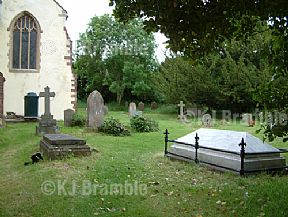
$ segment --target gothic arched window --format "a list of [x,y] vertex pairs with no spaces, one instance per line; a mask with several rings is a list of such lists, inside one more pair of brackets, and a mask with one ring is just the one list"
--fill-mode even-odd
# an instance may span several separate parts
[[24,13],[25,14],[17,18],[13,24],[12,28],[12,44],[11,67],[12,69],[29,70],[35,70],[37,69],[39,54],[39,26],[34,18],[28,14]]

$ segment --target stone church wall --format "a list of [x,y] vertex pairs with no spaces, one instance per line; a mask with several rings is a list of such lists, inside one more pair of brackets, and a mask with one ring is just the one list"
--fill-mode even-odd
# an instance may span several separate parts
[[[75,89],[75,79],[71,69],[71,56],[72,48],[70,39],[65,27],[65,23],[67,15],[65,10],[64,10],[52,0],[3,0],[0,6],[0,70],[5,78],[4,95],[4,113],[9,112],[14,112],[18,115],[24,115],[24,96],[29,92],[35,92],[38,94],[43,91],[46,86],[49,86],[51,90],[56,93],[56,97],[51,102],[51,111],[56,119],[63,119],[64,110],[75,108],[76,100],[76,93],[70,92]],[[13,19],[23,11],[27,11],[37,19],[41,28],[40,41],[40,68],[39,72],[26,73],[14,72],[10,71],[10,56],[9,52],[11,47],[11,36],[9,28]],[[42,97],[39,100],[39,116],[44,113],[44,103]]]

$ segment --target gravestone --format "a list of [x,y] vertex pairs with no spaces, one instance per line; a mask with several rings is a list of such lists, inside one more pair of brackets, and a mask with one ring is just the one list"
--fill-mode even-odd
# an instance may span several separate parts
[[89,146],[86,145],[86,141],[82,139],[76,138],[69,135],[63,134],[45,134],[40,142],[40,150],[42,154],[43,152],[44,157],[50,160],[61,159],[72,155],[73,156],[87,156],[91,155],[91,151]]
[[74,110],[70,109],[68,109],[64,111],[64,126],[67,127],[71,127],[74,113]]
[[181,102],[178,104],[179,109],[179,113],[178,117],[180,120],[184,120],[185,118],[184,111],[185,103],[184,105],[183,101],[179,101]]
[[109,110],[108,106],[104,106],[103,109],[104,115],[107,115],[109,111]]
[[142,102],[139,102],[138,107],[139,111],[140,111],[144,112],[145,106],[146,105]]
[[151,103],[151,110],[156,110],[158,107],[158,105],[155,101]]
[[57,120],[53,119],[53,116],[50,111],[50,99],[51,97],[55,97],[55,92],[50,92],[50,88],[47,86],[44,90],[46,91],[44,92],[40,92],[39,97],[44,97],[45,106],[44,115],[42,115],[39,121],[39,126],[36,126],[36,134],[38,135],[51,134],[55,134],[59,133],[59,129],[57,125],[56,126],[56,121]]
[[[246,154],[244,160],[244,170],[249,171],[273,169],[274,168],[281,168],[287,164],[285,158],[280,156],[280,151],[272,146],[266,143],[254,136],[246,132],[231,131],[227,130],[204,129],[200,129],[175,140],[183,144],[174,143],[169,151],[168,157],[186,161],[195,160],[195,148],[190,145],[195,146],[195,141],[196,133],[199,138],[198,160],[204,164],[218,170],[231,170],[229,169],[240,171],[241,167],[240,149],[239,145],[243,139],[246,144],[245,151]],[[216,150],[221,150],[226,152],[220,152]]]
[[4,92],[4,86],[5,78],[4,78],[2,73],[0,71],[0,128],[3,127],[5,127],[5,118],[3,108]]
[[129,115],[129,117],[135,117],[137,114],[137,108],[135,103],[133,102],[132,101],[129,105],[128,111]]
[[102,95],[97,91],[93,91],[89,96],[87,100],[87,127],[94,129],[98,129],[98,128],[102,127],[102,126],[104,122],[104,101]]
[[251,123],[253,120],[252,114],[248,113],[244,113],[246,114],[242,114],[242,120],[241,121],[244,125],[249,126],[251,125]]
[[210,114],[204,114],[202,117],[202,125],[205,127],[211,127],[212,125],[212,118]]
[[5,116],[0,114],[0,128],[4,128],[6,125]]

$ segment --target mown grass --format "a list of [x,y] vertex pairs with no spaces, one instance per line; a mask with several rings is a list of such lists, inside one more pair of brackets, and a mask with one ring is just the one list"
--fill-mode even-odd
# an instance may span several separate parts
[[[150,112],[146,115],[158,121],[161,131],[150,133],[134,133],[129,137],[117,137],[109,136],[99,133],[92,133],[82,128],[65,128],[62,122],[59,123],[62,132],[86,139],[91,148],[96,149],[90,157],[76,158],[70,158],[59,161],[44,161],[38,164],[27,166],[23,166],[24,162],[29,161],[29,156],[38,150],[40,137],[35,136],[35,123],[8,124],[6,128],[0,130],[0,216],[102,216],[152,217],[181,216],[254,216],[287,216],[287,197],[288,193],[287,182],[287,176],[259,174],[255,176],[243,177],[229,173],[219,173],[193,163],[186,163],[170,160],[163,157],[164,142],[162,132],[168,127],[171,139],[184,135],[201,127],[200,122],[182,123],[176,119],[176,115],[164,114],[156,110]],[[125,184],[125,182],[147,185],[147,193],[143,195],[120,195],[115,190],[114,195],[106,195],[101,193],[84,195],[80,192],[72,196],[67,192],[59,194],[45,195],[41,189],[42,183],[46,181],[59,182],[66,181],[66,191],[72,190],[73,183],[77,183],[79,191],[84,180],[99,186],[99,190],[114,183]],[[255,135],[257,127],[251,128],[243,126],[237,123],[223,125],[218,121],[213,128],[247,131]],[[110,111],[108,115],[118,119],[124,124],[129,125],[129,119],[126,111]],[[278,139],[273,145],[279,147],[288,147]],[[85,114],[85,109],[80,107],[79,112]]]

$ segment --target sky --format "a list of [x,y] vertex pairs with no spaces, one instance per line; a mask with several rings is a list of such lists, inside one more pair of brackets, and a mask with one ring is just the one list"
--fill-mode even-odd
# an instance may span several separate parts
[[[109,7],[109,0],[79,0],[81,1],[75,0],[57,0],[65,9],[68,13],[68,19],[66,23],[67,28],[70,36],[73,41],[73,46],[75,47],[76,42],[79,37],[79,33],[85,32],[87,25],[92,17],[96,15],[101,16],[107,13],[112,14],[113,7]],[[165,44],[163,44],[167,39],[163,34],[157,33],[155,37],[158,47],[156,51],[156,57],[160,62],[164,61],[165,57],[164,52],[165,54]]]

